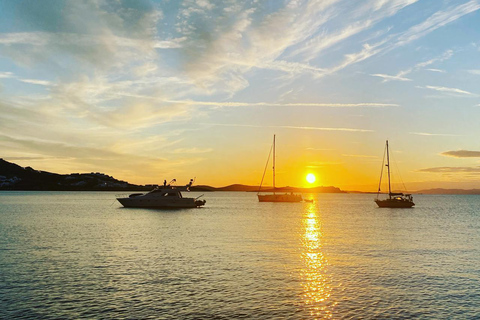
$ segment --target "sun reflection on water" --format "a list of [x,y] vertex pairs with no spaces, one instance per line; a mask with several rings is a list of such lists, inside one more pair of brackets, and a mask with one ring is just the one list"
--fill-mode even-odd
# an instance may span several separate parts
[[304,232],[302,239],[303,248],[302,259],[305,267],[301,270],[302,280],[302,284],[304,291],[303,297],[305,306],[307,307],[311,316],[315,319],[328,319],[333,317],[332,311],[335,304],[329,301],[331,290],[329,278],[326,272],[327,260],[322,251],[322,237],[321,222],[318,213],[317,205],[312,203],[308,205],[307,209],[303,218]]

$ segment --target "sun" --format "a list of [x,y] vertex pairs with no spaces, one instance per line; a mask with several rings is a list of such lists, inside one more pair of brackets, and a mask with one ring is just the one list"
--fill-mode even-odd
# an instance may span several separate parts
[[311,184],[315,182],[316,180],[316,178],[314,174],[310,173],[308,174],[307,174],[306,178],[307,182],[309,182]]

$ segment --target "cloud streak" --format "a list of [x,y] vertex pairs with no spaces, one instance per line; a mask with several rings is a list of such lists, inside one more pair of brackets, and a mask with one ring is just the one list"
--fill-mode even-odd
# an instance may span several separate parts
[[378,158],[378,156],[365,155],[351,154],[342,154],[342,156],[346,157],[363,158]]
[[[439,57],[418,63],[412,67],[408,69],[401,71],[396,75],[392,76],[393,75],[381,74],[372,74],[370,75],[383,78],[384,82],[392,80],[403,81],[412,81],[412,79],[406,78],[404,76],[437,62],[442,62],[449,59],[453,56],[453,50],[448,50]],[[431,71],[442,72],[442,70],[434,69],[426,69]]]
[[436,133],[418,132],[409,132],[409,134],[417,135],[422,136],[436,136],[453,137],[458,137],[461,135],[450,134],[440,133]]
[[435,86],[427,85],[425,86],[417,86],[417,88],[428,89],[440,92],[457,94],[471,96],[475,96],[477,95],[468,91],[457,88],[445,87],[439,86]]
[[480,9],[480,4],[478,0],[473,0],[466,3],[448,8],[447,10],[439,11],[435,13],[423,22],[411,28],[406,32],[399,37],[397,42],[395,46],[402,46],[419,39],[436,30],[446,25],[455,21],[463,16],[476,11]]
[[459,158],[479,158],[480,156],[480,151],[459,150],[458,150],[456,151],[450,151],[442,152],[441,155],[450,157]]
[[275,107],[320,107],[343,108],[368,107],[380,108],[385,107],[398,107],[398,104],[384,103],[278,103],[260,102],[256,103],[236,102],[209,102],[203,101],[181,100],[170,100],[166,102],[177,103],[186,105],[199,106],[222,107],[262,107],[266,106]]
[[390,80],[405,81],[412,81],[412,79],[403,77],[398,75],[394,75],[382,74],[371,74],[371,76],[383,78],[385,82],[386,81]]
[[[344,61],[335,67],[331,68],[329,73],[333,73],[343,69],[353,64],[360,62],[378,54],[383,53],[383,54],[400,47],[404,46],[421,38],[440,28],[445,26],[468,14],[476,11],[480,9],[480,4],[478,0],[473,0],[462,5],[452,6],[445,10],[436,12],[424,21],[410,28],[406,31],[395,35],[388,35],[385,39],[373,44],[363,44],[363,49],[355,53],[345,55]],[[404,74],[400,73],[396,80],[403,77]],[[434,62],[425,62],[430,64]]]
[[418,170],[418,172],[435,173],[441,173],[448,174],[459,173],[476,174],[480,174],[480,167],[433,167],[431,168],[426,168]]
[[367,129],[347,128],[342,128],[320,127],[297,126],[284,126],[262,125],[263,126],[258,125],[236,124],[229,124],[207,123],[202,123],[200,124],[211,126],[235,127],[256,128],[265,128],[288,129],[300,130],[323,131],[327,131],[360,132],[364,133],[369,132],[373,132],[375,131]]

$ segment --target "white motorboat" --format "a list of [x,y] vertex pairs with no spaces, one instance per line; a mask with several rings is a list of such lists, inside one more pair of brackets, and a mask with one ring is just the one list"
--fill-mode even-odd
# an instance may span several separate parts
[[[127,197],[120,197],[116,199],[125,207],[142,208],[193,208],[205,205],[206,200],[199,200],[199,197],[195,198],[183,198],[181,191],[188,191],[193,182],[193,178],[187,186],[175,186],[170,183],[167,186],[166,181],[163,186],[160,186],[147,193],[137,193],[131,194]],[[175,178],[172,182],[176,182]]]

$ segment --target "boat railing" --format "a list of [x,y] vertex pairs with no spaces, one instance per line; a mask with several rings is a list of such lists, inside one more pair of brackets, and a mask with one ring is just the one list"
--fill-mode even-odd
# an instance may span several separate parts
[[[135,195],[140,195],[140,193],[138,194],[134,193],[130,193],[132,192],[128,193],[123,193],[115,194],[115,197],[118,198],[128,198],[132,195],[137,194]],[[141,194],[145,194],[143,193],[141,193]]]

